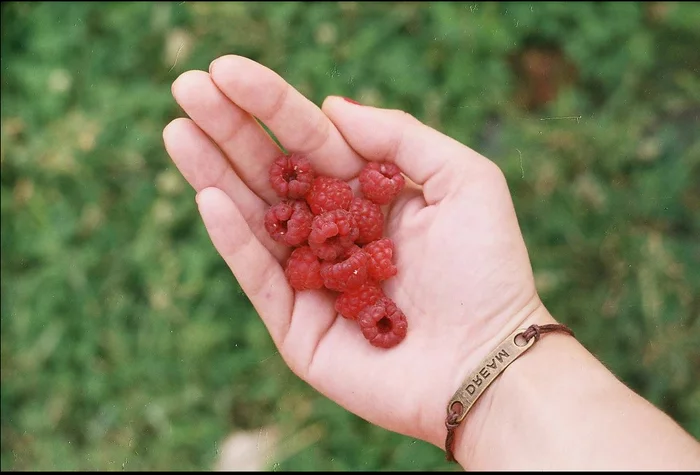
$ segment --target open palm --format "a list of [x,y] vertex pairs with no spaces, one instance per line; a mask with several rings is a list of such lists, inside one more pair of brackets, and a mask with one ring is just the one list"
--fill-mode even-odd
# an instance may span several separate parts
[[[183,175],[196,190],[198,207],[213,243],[260,314],[284,360],[297,375],[347,409],[382,427],[440,445],[444,437],[445,405],[463,378],[489,350],[541,306],[506,182],[497,166],[472,150],[426,126],[403,112],[356,105],[337,97],[329,97],[320,110],[274,72],[246,58],[228,55],[213,62],[209,73],[194,70],[183,74],[173,85],[173,95],[191,119],[176,119],[163,130],[166,148]],[[271,240],[262,225],[265,209],[278,200],[268,182],[268,166],[282,152],[253,117],[267,124],[287,150],[307,154],[318,172],[353,182],[366,161],[394,161],[412,182],[388,210],[385,234],[394,240],[398,275],[384,284],[384,290],[407,315],[408,333],[404,341],[390,350],[375,348],[364,339],[356,323],[336,315],[333,296],[325,291],[293,292],[286,280],[282,267],[289,250]]]

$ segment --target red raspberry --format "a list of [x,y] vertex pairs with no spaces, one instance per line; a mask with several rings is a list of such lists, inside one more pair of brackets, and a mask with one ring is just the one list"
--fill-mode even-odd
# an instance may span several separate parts
[[367,278],[367,265],[369,258],[362,250],[359,249],[350,255],[345,259],[336,263],[326,261],[321,264],[321,275],[323,279],[325,287],[329,289],[342,292],[350,290],[356,289],[366,282]]
[[382,297],[374,304],[366,307],[359,313],[357,318],[363,334],[366,339],[374,346],[384,348],[390,348],[396,345],[402,341],[406,335],[407,331],[407,321],[405,316],[392,300],[386,297]]
[[303,198],[308,192],[314,177],[314,172],[310,162],[306,157],[296,154],[281,156],[270,166],[269,177],[270,183],[275,192],[282,198]]
[[390,203],[400,192],[403,188],[405,184],[405,180],[401,173],[399,168],[395,164],[386,162],[382,163],[372,162],[366,165],[361,171],[359,176],[360,188],[365,197],[376,204],[383,205]]
[[269,208],[264,217],[264,224],[266,229],[270,235],[275,241],[291,246],[296,246],[304,243],[311,232],[311,227],[313,216],[306,203],[302,201],[290,200],[285,200]]
[[352,247],[359,234],[359,231],[352,215],[347,211],[339,209],[314,217],[312,222],[311,231],[308,237],[308,243],[315,254],[320,258],[324,260],[334,260],[344,255],[347,249]]
[[359,228],[359,236],[356,242],[360,244],[365,244],[380,239],[383,233],[384,217],[380,206],[366,199],[357,197],[352,200],[349,210],[353,216]]
[[383,238],[365,245],[362,249],[369,255],[370,259],[368,265],[368,272],[371,279],[379,282],[390,278],[397,274],[397,268],[392,262],[394,248],[393,241],[388,238]]
[[349,185],[343,181],[335,178],[324,176],[319,176],[313,180],[311,187],[305,199],[309,205],[312,212],[317,215],[338,209],[348,210],[353,197],[353,192]]
[[323,280],[321,276],[321,264],[316,256],[307,245],[296,249],[292,252],[286,263],[285,274],[291,286],[296,290],[319,289],[323,287]]
[[373,282],[367,282],[356,289],[346,291],[337,297],[335,304],[335,310],[344,317],[355,321],[360,311],[366,307],[372,305],[377,302],[380,298],[384,297],[384,293],[379,285]]
[[339,255],[338,259],[345,260],[356,252],[361,249],[358,245],[354,244],[353,244],[347,248]]

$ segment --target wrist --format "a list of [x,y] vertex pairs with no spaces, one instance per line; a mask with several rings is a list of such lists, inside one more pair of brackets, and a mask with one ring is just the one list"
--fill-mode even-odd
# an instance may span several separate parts
[[[696,467],[700,458],[700,445],[671,419],[628,388],[574,338],[557,332],[546,335],[512,362],[492,383],[474,405],[456,432],[455,457],[463,468],[470,470],[576,470],[684,469]],[[553,323],[553,319],[543,307],[522,322],[518,329],[534,323],[540,324]],[[499,345],[500,341],[494,343],[492,349]]]
[[[488,457],[489,451],[486,434],[493,434],[493,438],[498,439],[498,431],[505,430],[511,423],[511,415],[522,407],[518,403],[519,398],[529,385],[527,380],[530,366],[542,364],[541,359],[551,358],[551,350],[545,341],[554,339],[575,342],[569,335],[550,333],[517,358],[496,378],[475,403],[457,430],[454,451],[455,458],[464,468],[484,465],[480,461]],[[494,349],[517,328],[525,328],[533,324],[541,325],[557,323],[541,303],[536,309],[528,314],[518,325],[512,328],[504,329],[504,333],[489,343],[490,347],[486,350],[485,354]],[[467,369],[462,378],[477,368],[475,364],[474,367]]]

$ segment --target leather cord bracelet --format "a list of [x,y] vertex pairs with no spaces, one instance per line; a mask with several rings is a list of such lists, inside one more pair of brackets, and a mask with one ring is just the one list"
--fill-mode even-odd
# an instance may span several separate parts
[[447,405],[447,416],[445,422],[447,432],[445,444],[446,455],[447,461],[455,461],[453,451],[455,432],[477,400],[494,380],[519,356],[529,349],[534,343],[538,341],[541,335],[551,332],[562,332],[574,336],[573,331],[564,325],[560,324],[550,324],[540,325],[534,324],[524,329],[518,329],[508,337],[482,361],[475,371],[470,374],[464,381],[462,385],[455,393]]

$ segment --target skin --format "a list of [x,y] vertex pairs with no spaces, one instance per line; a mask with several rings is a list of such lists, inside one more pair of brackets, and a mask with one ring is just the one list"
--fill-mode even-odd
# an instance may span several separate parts
[[[188,71],[173,82],[172,93],[189,118],[174,119],[163,131],[165,146],[177,167],[195,190],[199,211],[212,241],[257,310],[286,363],[301,378],[346,409],[381,427],[443,446],[445,435],[445,405],[466,375],[513,330],[533,322],[554,323],[538,297],[530,264],[505,178],[495,163],[403,112],[353,104],[338,97],[327,97],[321,110],[270,69],[242,56],[224,56],[212,62],[209,72]],[[282,267],[289,250],[271,240],[262,226],[264,210],[278,200],[268,183],[268,166],[282,152],[252,117],[263,121],[289,151],[307,154],[317,172],[341,178],[356,188],[356,177],[367,161],[390,161],[398,164],[410,184],[387,210],[386,235],[395,241],[398,275],[384,285],[385,292],[406,314],[409,326],[406,340],[388,351],[370,346],[355,323],[336,315],[332,296],[323,291],[294,292],[286,281]],[[528,441],[504,439],[497,431],[495,412],[537,410],[516,405],[506,393],[524,390],[515,374],[531,374],[531,380],[551,380],[537,371],[538,360],[557,347],[543,342],[512,365],[481,399],[458,432],[457,458],[467,468],[501,468],[504,462],[486,456],[516,442],[525,451]],[[561,371],[574,373],[588,367],[610,384],[619,383],[571,337],[546,336],[568,353],[581,355]],[[688,459],[700,466],[697,443],[673,423],[670,437],[680,437],[696,458]],[[487,453],[480,449],[479,438],[490,436],[494,440]],[[582,417],[578,407],[563,411],[566,417]]]

